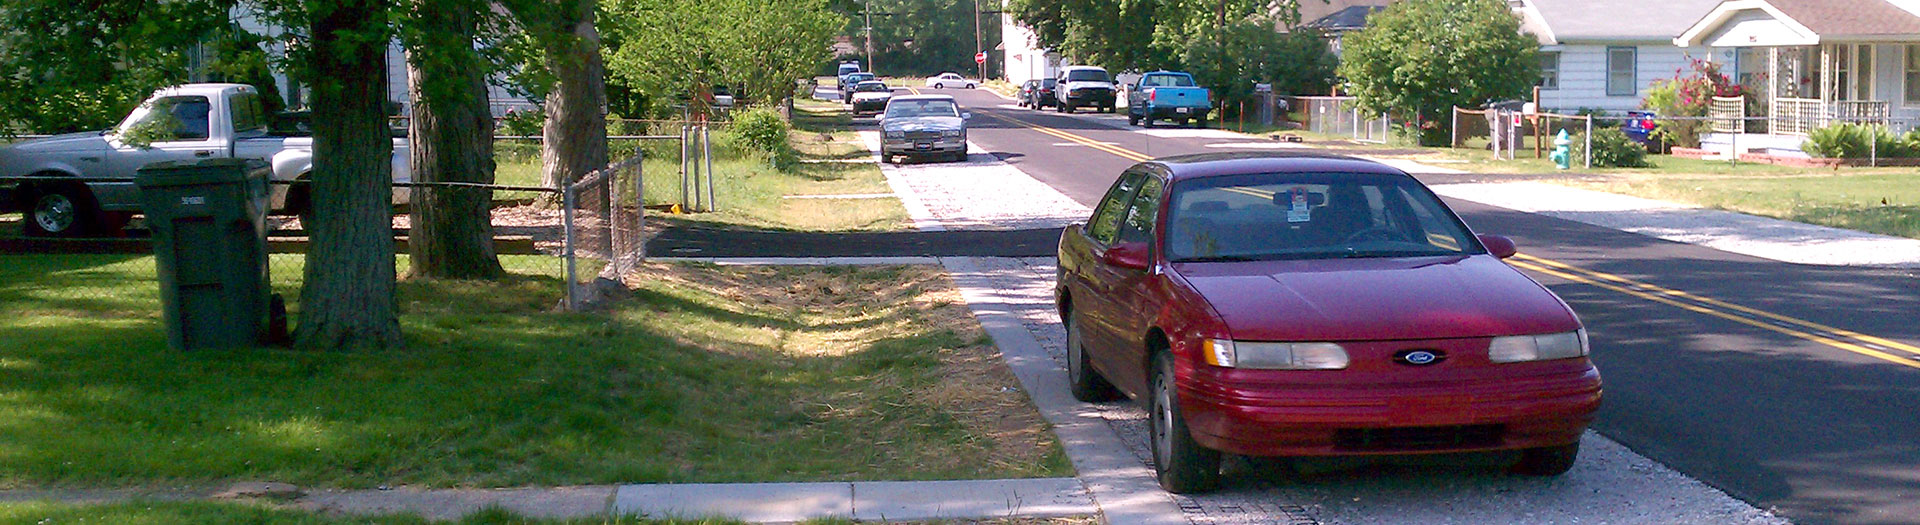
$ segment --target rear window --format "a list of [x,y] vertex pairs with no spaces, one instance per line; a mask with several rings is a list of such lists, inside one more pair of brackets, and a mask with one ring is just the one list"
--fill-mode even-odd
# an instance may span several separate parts
[[259,95],[255,93],[242,92],[231,96],[228,100],[232,115],[234,133],[263,132],[267,129],[267,122]]
[[1057,80],[1049,78],[1042,81],[1042,87],[1045,89],[1049,89],[1054,88],[1057,84]]
[[863,82],[855,86],[855,92],[886,92],[891,89],[886,84],[879,82]]
[[1066,80],[1072,82],[1076,81],[1085,82],[1105,82],[1109,81],[1108,74],[1102,70],[1070,70],[1066,76]]
[[1190,77],[1179,75],[1150,75],[1145,78],[1143,84],[1148,87],[1193,87],[1196,85]]

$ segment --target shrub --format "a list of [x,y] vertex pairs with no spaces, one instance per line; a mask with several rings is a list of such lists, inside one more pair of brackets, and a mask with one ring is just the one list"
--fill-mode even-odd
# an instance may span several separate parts
[[544,108],[538,108],[531,110],[510,110],[500,121],[495,134],[513,136],[540,136],[546,119]]
[[[1601,128],[1595,130],[1592,138],[1593,154],[1592,163],[1594,167],[1624,167],[1635,168],[1651,166],[1648,160],[1648,151],[1645,146],[1627,137],[1625,133],[1615,128]],[[1584,162],[1586,141],[1583,133],[1572,137],[1571,151],[1575,164]]]
[[1920,157],[1920,131],[1912,131],[1902,136],[1892,134],[1884,126],[1862,124],[1838,123],[1814,130],[1809,133],[1808,140],[1803,143],[1802,149],[1811,156],[1825,158],[1867,158],[1874,155],[1883,158],[1911,158]]
[[[1660,117],[1706,117],[1713,97],[1745,97],[1749,106],[1753,106],[1754,98],[1746,87],[1736,83],[1719,71],[1719,64],[1697,59],[1691,62],[1692,72],[1679,71],[1675,78],[1655,81],[1648,89],[1640,106],[1655,111]],[[1700,144],[1700,137],[1708,128],[1708,122],[1701,120],[1672,120],[1660,119],[1654,135],[1666,143],[1674,146],[1697,148]]]
[[734,143],[750,149],[776,156],[791,150],[788,134],[789,126],[773,109],[761,107],[756,107],[743,111],[736,112],[733,117],[733,122],[726,132]]

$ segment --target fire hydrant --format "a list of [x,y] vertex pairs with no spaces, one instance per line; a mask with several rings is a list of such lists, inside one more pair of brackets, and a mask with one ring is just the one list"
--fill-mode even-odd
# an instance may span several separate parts
[[1556,165],[1559,170],[1566,170],[1570,169],[1571,154],[1570,147],[1572,142],[1566,130],[1562,129],[1557,135],[1553,142],[1555,147],[1549,157]]

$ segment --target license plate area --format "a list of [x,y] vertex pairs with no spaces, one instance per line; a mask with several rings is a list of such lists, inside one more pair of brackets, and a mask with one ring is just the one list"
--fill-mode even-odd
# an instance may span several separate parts
[[1176,112],[1180,114],[1184,114],[1189,113],[1190,109],[1188,108],[1178,108],[1177,107]]

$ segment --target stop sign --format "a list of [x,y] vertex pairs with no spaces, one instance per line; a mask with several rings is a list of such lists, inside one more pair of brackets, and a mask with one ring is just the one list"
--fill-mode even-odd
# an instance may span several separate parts
[[987,54],[984,52],[976,53],[975,58],[976,63],[980,63],[983,64],[987,59]]

